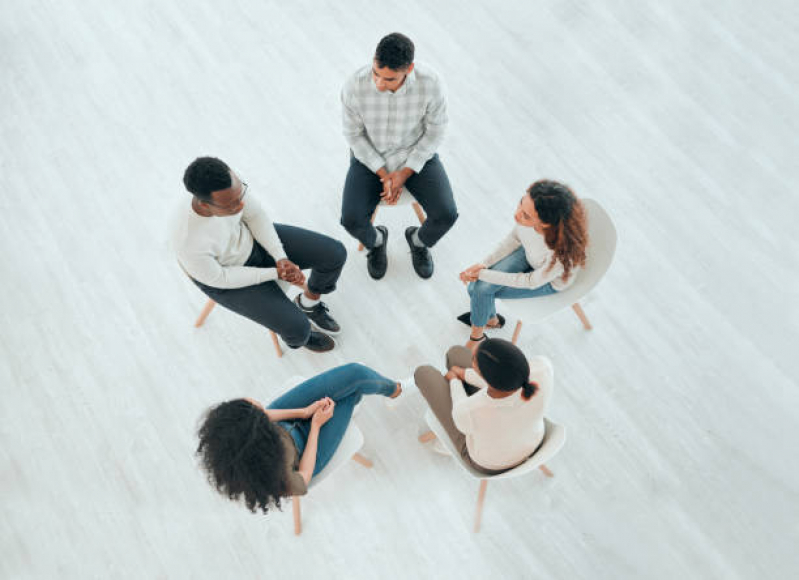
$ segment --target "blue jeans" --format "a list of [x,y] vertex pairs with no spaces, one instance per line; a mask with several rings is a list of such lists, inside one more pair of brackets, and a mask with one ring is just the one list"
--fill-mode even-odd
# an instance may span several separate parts
[[[267,407],[271,409],[296,409],[303,408],[324,397],[330,397],[336,404],[333,416],[321,427],[318,439],[317,454],[313,475],[317,475],[330,461],[343,437],[348,426],[354,409],[364,395],[381,394],[387,397],[392,395],[396,389],[396,382],[381,375],[366,366],[356,363],[351,363],[330,370],[303,382],[275,400]],[[305,448],[311,424],[311,420],[299,419],[278,422],[293,438],[301,457]]]
[[[467,289],[470,296],[471,306],[471,321],[473,326],[484,327],[490,319],[496,315],[495,298],[507,299],[518,299],[549,295],[557,292],[550,283],[534,289],[526,288],[517,288],[493,284],[479,280],[468,284]],[[534,270],[526,260],[524,249],[521,245],[518,249],[492,266],[491,270],[511,273],[530,272]]]

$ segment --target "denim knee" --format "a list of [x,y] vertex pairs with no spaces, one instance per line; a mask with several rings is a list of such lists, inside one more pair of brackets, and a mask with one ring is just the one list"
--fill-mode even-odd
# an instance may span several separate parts
[[478,281],[470,283],[468,289],[470,296],[478,295],[479,296],[493,295],[496,291],[496,285],[483,281],[479,280]]

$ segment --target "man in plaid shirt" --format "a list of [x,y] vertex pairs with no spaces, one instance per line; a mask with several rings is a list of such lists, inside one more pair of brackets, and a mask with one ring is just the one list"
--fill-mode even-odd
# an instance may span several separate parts
[[378,203],[397,204],[404,186],[424,208],[427,218],[421,227],[408,227],[405,236],[411,250],[414,269],[421,278],[430,278],[433,273],[433,262],[429,250],[453,225],[458,216],[449,180],[436,151],[443,138],[447,122],[446,99],[444,88],[435,71],[423,65],[417,67],[414,63],[414,45],[410,39],[400,33],[392,33],[382,39],[378,45],[372,64],[360,69],[346,81],[342,93],[344,134],[351,148],[351,161],[344,187],[341,224],[368,249],[367,266],[372,279],[381,279],[387,270],[387,228],[381,225],[374,227],[370,220]]

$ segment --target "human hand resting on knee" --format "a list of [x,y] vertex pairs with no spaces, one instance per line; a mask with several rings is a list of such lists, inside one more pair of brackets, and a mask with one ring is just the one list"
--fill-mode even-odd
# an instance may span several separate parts
[[310,419],[315,413],[319,409],[328,404],[334,402],[329,397],[325,397],[320,399],[309,405],[303,409],[303,414],[302,418],[306,419]]
[[286,281],[295,286],[302,286],[305,282],[305,275],[299,267],[288,259],[281,259],[276,264],[279,279]]
[[469,267],[459,274],[460,279],[463,283],[476,282],[478,279],[479,273],[482,269],[486,268],[486,265],[478,263]]

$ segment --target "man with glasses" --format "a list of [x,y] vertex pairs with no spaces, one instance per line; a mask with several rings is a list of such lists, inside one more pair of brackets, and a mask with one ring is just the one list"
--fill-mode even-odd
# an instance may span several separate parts
[[[304,347],[317,353],[333,350],[335,342],[327,335],[338,334],[340,327],[330,315],[320,295],[333,292],[346,259],[346,250],[340,242],[329,237],[297,227],[273,223],[254,197],[248,194],[247,185],[221,160],[211,157],[201,157],[192,162],[184,172],[184,185],[193,197],[180,210],[173,234],[173,241],[180,265],[200,289],[217,303],[274,331],[292,348]],[[278,285],[276,280],[283,280],[304,290],[291,301]],[[312,269],[307,284],[303,269]]]
[[383,226],[372,226],[371,218],[378,203],[396,204],[405,186],[424,209],[427,217],[422,227],[408,227],[404,234],[411,251],[413,267],[421,279],[432,277],[434,266],[429,249],[453,226],[458,215],[448,177],[436,151],[443,139],[448,120],[446,98],[443,85],[438,76],[430,67],[414,63],[414,44],[407,36],[393,32],[380,40],[371,63],[355,72],[346,82],[342,92],[344,134],[351,149],[350,165],[344,187],[341,224],[368,249],[367,268],[372,279],[380,279],[386,274],[388,230]]

